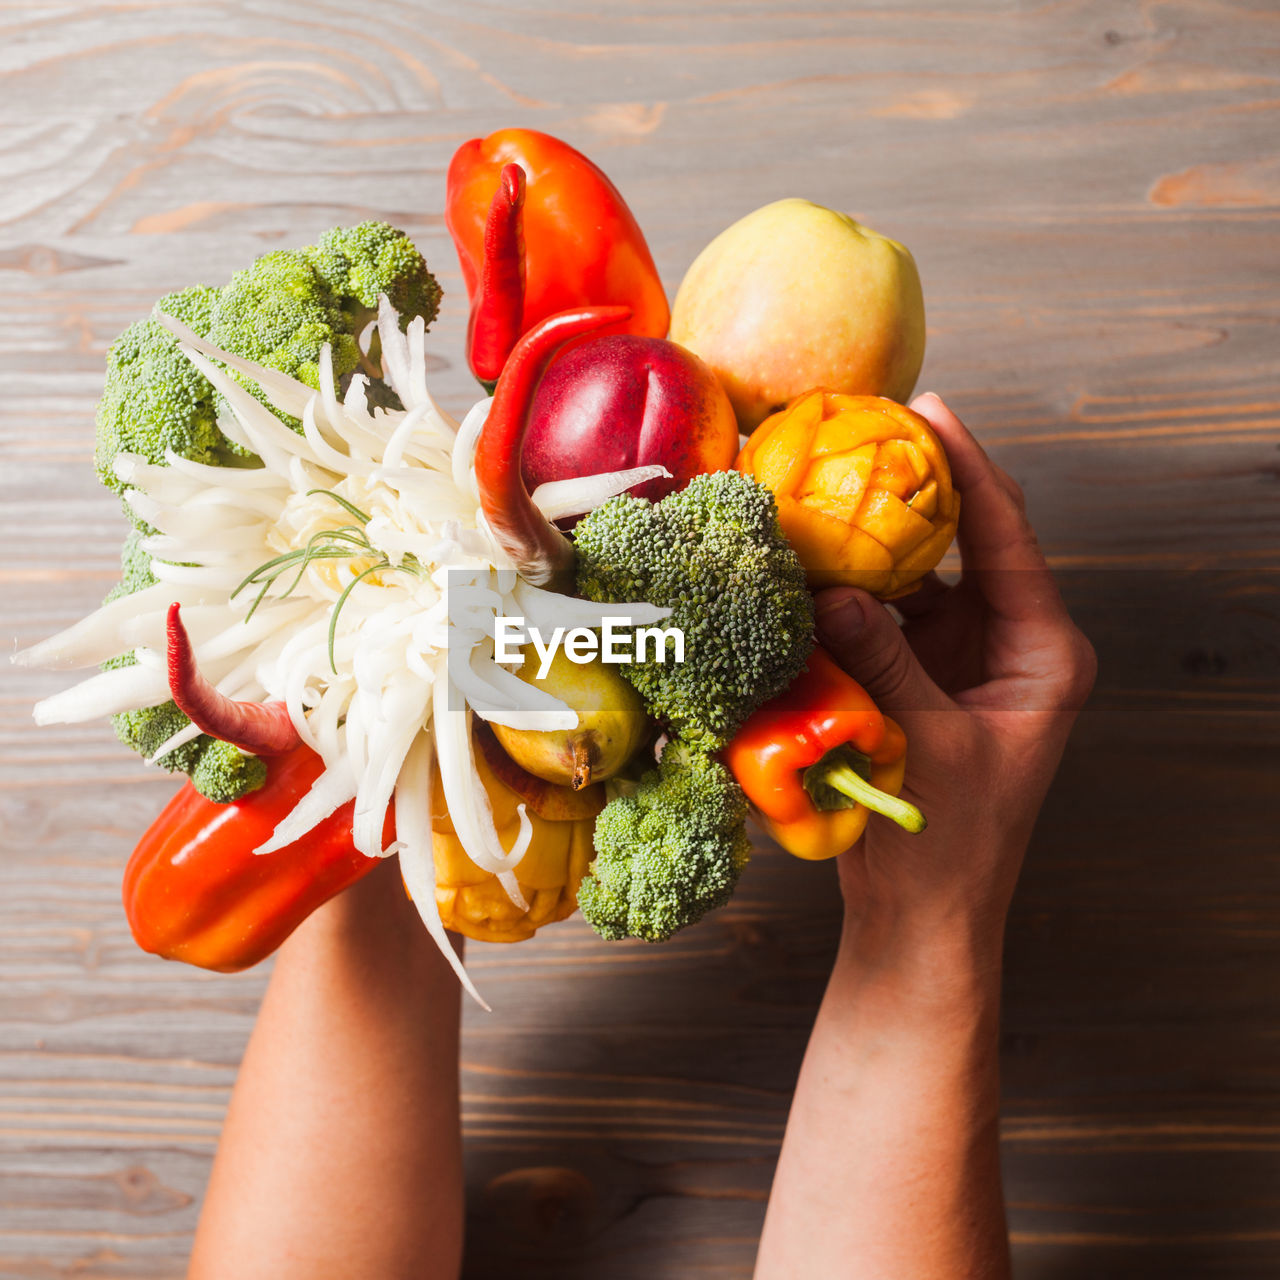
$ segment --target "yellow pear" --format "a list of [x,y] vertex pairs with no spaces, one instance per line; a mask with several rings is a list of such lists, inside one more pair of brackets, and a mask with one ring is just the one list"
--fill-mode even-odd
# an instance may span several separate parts
[[523,665],[514,673],[521,679],[567,703],[580,717],[575,729],[550,731],[518,730],[493,723],[494,733],[507,753],[527,771],[546,781],[578,789],[616,774],[635,753],[650,731],[641,697],[612,664],[605,664],[598,657],[582,664],[569,659],[562,647],[555,650],[544,678],[538,678],[542,662],[535,648],[531,644],[522,648]]
[[840,393],[884,396],[902,403],[909,397],[919,374],[926,344],[923,293],[914,259],[904,246],[864,226],[851,217],[803,199],[790,198],[764,206],[730,226],[704,249],[686,273],[672,308],[670,338],[700,356],[714,370],[728,393],[743,431],[750,433],[764,418],[807,390],[820,386]]

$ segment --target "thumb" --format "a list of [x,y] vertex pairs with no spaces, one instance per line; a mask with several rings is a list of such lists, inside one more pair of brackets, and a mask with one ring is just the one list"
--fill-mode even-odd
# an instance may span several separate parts
[[917,711],[944,707],[948,700],[922,668],[890,613],[868,593],[854,588],[834,588],[819,592],[815,598],[815,621],[818,640],[837,663],[864,687],[881,711],[899,721]]

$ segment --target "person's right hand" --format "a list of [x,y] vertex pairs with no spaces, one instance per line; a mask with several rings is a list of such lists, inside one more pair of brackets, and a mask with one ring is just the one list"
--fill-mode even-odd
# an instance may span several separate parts
[[987,966],[998,967],[1004,921],[1031,830],[1079,708],[1091,689],[1097,665],[1091,645],[1070,619],[1026,517],[1022,493],[939,398],[926,393],[911,405],[932,424],[947,452],[961,503],[958,537],[963,577],[949,588],[932,574],[918,592],[895,602],[905,625],[867,593],[846,587],[826,590],[817,595],[817,639],[907,733],[908,749],[904,797],[921,807],[930,825],[914,836],[873,814],[863,839],[838,862],[846,906],[845,950],[854,949],[859,963],[901,968],[941,937]]

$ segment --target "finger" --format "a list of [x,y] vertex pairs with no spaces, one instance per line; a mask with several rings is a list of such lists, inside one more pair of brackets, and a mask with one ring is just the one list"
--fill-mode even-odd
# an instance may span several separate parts
[[940,601],[953,588],[941,580],[936,571],[931,571],[920,580],[918,588],[909,594],[893,599],[890,603],[892,608],[906,618],[917,618],[932,611]]
[[1044,618],[1060,619],[1065,613],[1057,588],[1021,506],[1021,489],[993,463],[971,433],[934,393],[927,393],[914,399],[911,407],[929,421],[945,447],[961,505],[958,538],[964,571],[972,576],[987,605],[998,614],[1016,622]]
[[949,705],[949,700],[924,671],[890,613],[866,592],[852,588],[835,588],[820,592],[815,598],[817,637],[835,661],[859,682],[883,712],[898,719],[909,718],[915,711],[934,710]]
[[1025,516],[1026,508],[1026,497],[1022,488],[1007,471],[995,464],[991,464],[1001,485],[1009,495],[1020,512]]

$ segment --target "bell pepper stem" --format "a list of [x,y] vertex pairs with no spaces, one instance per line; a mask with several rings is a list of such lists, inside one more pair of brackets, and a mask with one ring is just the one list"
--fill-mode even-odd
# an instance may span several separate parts
[[918,833],[925,829],[927,822],[920,810],[909,803],[874,786],[869,779],[871,760],[847,744],[831,750],[819,761],[804,770],[802,784],[816,807],[824,811],[847,807],[851,801],[886,817],[909,832]]
[[859,775],[853,767],[845,763],[829,765],[821,781],[867,808],[888,818],[909,832],[918,833],[925,829],[927,821],[919,809],[908,802],[874,787],[871,783]]

